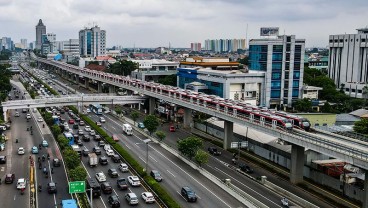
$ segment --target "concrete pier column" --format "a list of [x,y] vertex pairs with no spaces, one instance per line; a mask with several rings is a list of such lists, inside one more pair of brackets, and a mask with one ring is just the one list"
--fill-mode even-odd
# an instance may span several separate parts
[[224,124],[224,135],[223,146],[224,150],[226,150],[230,148],[231,147],[231,143],[233,140],[233,122],[227,121],[225,119]]
[[98,86],[97,91],[98,93],[102,93],[102,82],[99,82],[98,80],[97,84]]
[[[365,177],[364,186],[364,191],[362,204],[364,205],[361,207],[365,208],[368,208],[368,177]],[[367,176],[368,176],[368,172],[366,169],[365,174]]]
[[113,85],[109,85],[109,94],[115,94],[115,86]]
[[84,87],[87,89],[89,89],[89,78],[84,78]]
[[184,118],[183,116],[184,124],[184,128],[190,128],[192,123],[193,123],[192,110],[193,109],[185,108],[184,109]]
[[154,97],[150,97],[149,100],[149,107],[148,111],[149,109],[149,114],[152,115],[154,114],[156,102],[155,104],[155,98]]
[[8,121],[8,117],[7,110],[6,108],[3,108],[3,114],[4,122],[6,123]]
[[292,145],[291,154],[291,161],[290,178],[290,182],[294,184],[295,184],[303,182],[303,177],[304,159],[304,147],[303,147],[296,145]]

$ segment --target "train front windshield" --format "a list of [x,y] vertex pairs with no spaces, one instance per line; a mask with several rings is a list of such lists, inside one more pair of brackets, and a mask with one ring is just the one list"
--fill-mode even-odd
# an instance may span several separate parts
[[309,127],[310,125],[310,124],[309,120],[305,119],[304,120],[303,118],[302,123],[304,127]]
[[285,120],[285,127],[288,129],[292,129],[293,126],[291,122],[289,121],[291,120]]

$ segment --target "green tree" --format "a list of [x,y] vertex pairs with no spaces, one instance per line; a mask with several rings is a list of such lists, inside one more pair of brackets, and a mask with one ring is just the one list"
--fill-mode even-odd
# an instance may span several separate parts
[[160,142],[164,140],[166,137],[166,136],[165,132],[161,131],[156,131],[156,133],[155,133],[158,138],[159,138]]
[[83,181],[85,180],[87,176],[87,174],[86,170],[80,165],[75,168],[70,170],[70,176],[73,181]]
[[321,111],[324,113],[334,113],[335,112],[331,105],[330,106],[329,102],[327,102],[321,107]]
[[106,71],[110,73],[126,76],[128,75],[130,76],[132,71],[138,69],[138,64],[134,62],[127,60],[120,60],[122,61],[118,61],[113,64],[110,64]]
[[177,145],[178,149],[182,154],[190,159],[191,159],[196,155],[197,151],[203,147],[203,142],[200,138],[191,136],[184,139],[177,141]]
[[159,127],[159,122],[156,116],[154,115],[147,115],[144,120],[143,123],[148,131],[149,131],[150,135],[157,130],[158,125]]
[[57,136],[57,141],[61,149],[62,150],[63,150],[69,146],[69,142],[68,140],[64,135],[60,134]]
[[122,110],[120,106],[116,106],[115,109],[115,111],[120,117],[122,113]]
[[77,152],[76,152],[71,148],[66,148],[63,153],[64,156],[63,157],[67,167],[70,169],[73,169],[80,165],[80,158]]
[[200,167],[202,167],[202,165],[207,163],[208,161],[209,156],[208,153],[200,149],[199,149],[196,154],[194,158],[196,162],[197,162]]
[[177,86],[177,75],[175,74],[171,75],[170,75],[162,77],[158,79],[158,83],[165,85],[176,86]]
[[31,61],[33,62],[30,62],[30,67],[35,68],[37,66],[35,62]]
[[357,121],[354,123],[354,127],[353,128],[355,132],[362,134],[368,134],[368,119],[364,118],[359,121]]
[[140,114],[138,113],[140,112],[134,111],[131,113],[132,120],[134,121],[134,126],[136,121],[138,119]]
[[55,138],[60,134],[61,134],[61,128],[56,124],[55,124],[51,126],[51,130]]
[[44,119],[46,123],[50,126],[54,124],[54,119],[52,118],[52,114],[48,112],[45,112],[45,114]]
[[307,112],[311,111],[312,107],[312,104],[310,99],[304,98],[305,99],[300,99],[296,101],[293,105],[294,106],[296,110],[304,112]]

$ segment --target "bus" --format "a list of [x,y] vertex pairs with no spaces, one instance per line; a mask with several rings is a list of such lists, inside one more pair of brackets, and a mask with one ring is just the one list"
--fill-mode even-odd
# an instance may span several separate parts
[[69,132],[65,132],[64,135],[68,140],[69,144],[69,145],[73,145],[74,143],[74,139],[73,134]]
[[97,115],[101,115],[102,113],[102,106],[98,104],[91,104],[90,106],[90,110],[96,114]]
[[59,117],[55,115],[52,116],[54,123],[55,124],[59,125],[60,124]]
[[69,199],[65,200],[62,200],[61,205],[62,203],[62,208],[78,208],[77,203],[75,199]]

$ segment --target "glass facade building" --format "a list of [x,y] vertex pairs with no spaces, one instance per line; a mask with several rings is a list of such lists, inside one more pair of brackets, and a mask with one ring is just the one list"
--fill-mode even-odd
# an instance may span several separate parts
[[101,30],[98,26],[97,26],[90,28],[86,28],[82,30],[79,31],[79,47],[80,55],[84,57],[94,57],[107,54],[106,53],[106,32],[105,30]]

